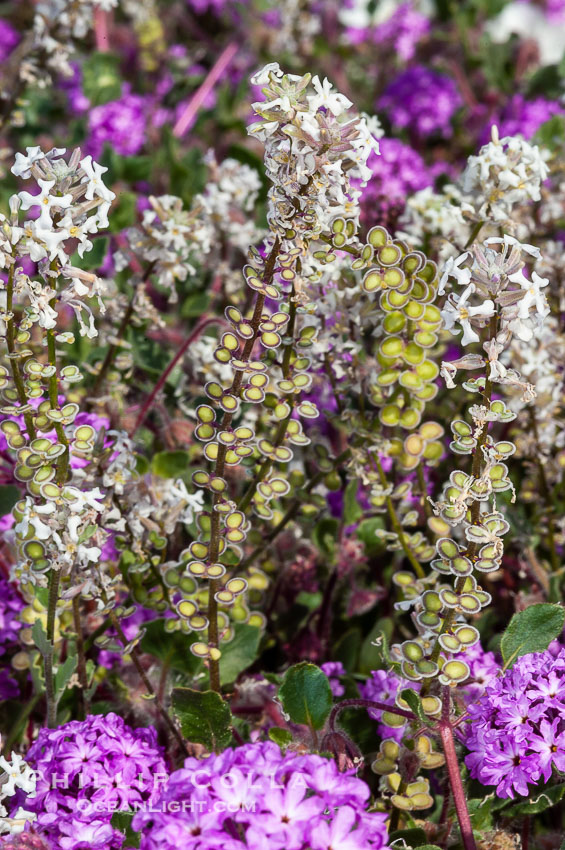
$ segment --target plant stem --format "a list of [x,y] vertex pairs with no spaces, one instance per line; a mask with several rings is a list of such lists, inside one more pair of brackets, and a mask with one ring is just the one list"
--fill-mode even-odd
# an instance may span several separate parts
[[449,780],[455,808],[459,824],[464,850],[477,850],[466,800],[465,793],[461,777],[455,745],[452,726],[449,717],[451,696],[449,686],[443,686],[443,699],[442,716],[438,726],[444,753]]
[[546,505],[547,511],[546,515],[547,523],[547,538],[552,569],[555,573],[560,567],[560,560],[557,551],[555,541],[555,530],[553,520],[553,508],[550,490],[545,472],[544,464],[541,459],[541,451],[539,439],[539,433],[534,408],[530,407],[528,411],[535,441],[536,451],[536,461],[539,477],[540,489]]
[[[394,505],[390,496],[386,496],[386,501],[387,509],[391,523],[406,556],[419,578],[425,578],[425,572],[421,565],[414,555],[409,546],[401,524],[396,513]],[[388,482],[378,455],[373,454],[372,458],[378,473],[381,485],[385,490],[388,486]]]
[[56,715],[57,711],[53,665],[54,643],[56,612],[59,590],[60,574],[58,570],[52,569],[49,578],[49,587],[46,634],[48,642],[50,646],[44,657],[44,667],[47,708],[47,728],[55,728],[56,724]]
[[75,595],[72,600],[73,620],[76,637],[77,663],[77,671],[80,687],[80,696],[79,719],[84,719],[89,711],[89,707],[87,695],[88,685],[84,639],[80,608],[80,595]]
[[[11,369],[14,382],[18,395],[21,406],[27,406],[28,402],[15,344],[15,323],[13,315],[13,305],[15,261],[10,268],[8,277],[7,286],[6,312],[9,317],[6,321],[6,339]],[[27,411],[24,415],[24,420],[26,427],[28,438],[31,440],[36,438],[36,432],[31,412]]]
[[[273,527],[263,540],[244,560],[240,566],[242,570],[254,562],[294,517],[297,513],[302,503],[302,498],[297,496],[291,504],[277,525]],[[327,474],[327,470],[320,471],[315,474],[303,488],[301,488],[301,493],[305,494],[311,492],[324,478]],[[351,455],[351,449],[348,448],[337,457],[334,461],[334,469],[337,468],[348,460]]]
[[156,397],[161,390],[171,372],[184,355],[190,346],[201,334],[206,327],[212,324],[226,324],[222,318],[217,318],[213,317],[204,319],[198,323],[169,364],[158,380],[150,395],[144,404],[131,431],[129,436],[133,437],[146,418],[154,402]]
[[329,719],[329,726],[331,731],[335,733],[335,723],[340,712],[346,708],[358,708],[375,709],[398,715],[404,717],[408,720],[416,720],[415,715],[411,712],[400,708],[395,705],[389,705],[376,701],[360,698],[344,699],[332,708]]
[[[165,723],[186,756],[190,755],[189,754],[186,744],[174,722],[165,708],[148,678],[142,665],[138,648],[135,645],[129,652],[133,663],[145,687],[147,694],[154,698],[160,713]],[[124,647],[129,643],[127,638],[124,633],[118,618],[113,610],[109,613],[111,623]]]
[[213,90],[215,86],[227,69],[238,51],[239,47],[235,42],[228,44],[219,57],[203,82],[191,99],[176,123],[173,129],[173,135],[178,138],[182,136],[190,127],[195,119],[197,112],[204,103],[207,97]]
[[[218,613],[218,604],[215,596],[220,586],[219,580],[210,580],[208,598],[208,643],[211,648],[217,649],[219,644]],[[250,324],[253,330],[253,334],[245,343],[238,354],[238,358],[243,361],[249,360],[259,333],[259,328],[265,301],[265,294],[259,293],[256,299],[253,315]],[[216,562],[219,554],[221,519],[220,513],[215,509],[223,498],[221,494],[214,494],[211,518],[210,541],[208,558],[210,563]],[[273,279],[276,261],[280,247],[280,241],[277,236],[265,264],[263,284],[269,284]],[[219,659],[209,658],[209,668],[210,688],[220,694],[221,690],[220,684]],[[214,470],[214,477],[223,477],[226,452],[226,447],[220,444]],[[240,391],[244,372],[237,370],[228,393],[235,395]],[[221,424],[222,429],[228,429],[231,425],[233,418],[233,413],[226,413],[223,418]]]

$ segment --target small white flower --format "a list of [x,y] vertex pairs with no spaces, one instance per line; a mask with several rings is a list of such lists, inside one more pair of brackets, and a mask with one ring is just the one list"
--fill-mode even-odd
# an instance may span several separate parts
[[109,203],[115,199],[115,194],[107,188],[101,178],[104,173],[109,169],[93,161],[90,154],[81,160],[80,165],[85,174],[82,182],[88,184],[85,195],[86,200],[93,200],[95,196],[100,198],[105,202]]
[[471,282],[471,270],[468,268],[461,268],[461,265],[468,257],[470,253],[466,252],[456,258],[450,257],[446,260],[438,291],[438,295],[443,295],[445,292],[445,287],[449,277],[455,277],[458,284],[466,286]]
[[49,181],[38,179],[38,185],[42,188],[40,194],[34,196],[25,191],[18,193],[22,210],[26,210],[33,206],[40,206],[40,214],[38,222],[40,228],[47,229],[52,229],[51,207],[66,209],[72,204],[73,197],[70,193],[62,196],[56,196],[50,195],[50,191],[55,184],[55,180]]
[[445,328],[455,334],[459,332],[454,326],[457,321],[461,324],[463,331],[461,342],[463,346],[473,342],[478,342],[480,338],[471,326],[471,318],[484,319],[489,318],[495,314],[495,306],[492,300],[488,299],[480,305],[472,307],[467,305],[468,300],[475,291],[475,284],[469,284],[460,297],[453,293],[441,313]]
[[4,757],[0,755],[0,770],[7,774],[7,781],[3,781],[0,787],[0,793],[2,797],[13,796],[17,789],[21,789],[27,794],[33,795],[36,787],[36,775],[32,768],[25,762],[22,756],[12,751],[11,756],[11,762]]
[[40,146],[33,146],[31,147],[27,147],[25,155],[18,152],[15,155],[15,164],[12,166],[11,171],[14,175],[27,180],[31,175],[31,169],[34,163],[44,158],[44,154]]
[[264,86],[268,85],[270,81],[270,75],[272,74],[279,79],[282,79],[283,74],[278,63],[274,62],[265,65],[262,69],[251,76],[250,80],[253,85]]
[[309,95],[307,99],[310,109],[314,112],[323,107],[331,111],[333,115],[337,117],[354,104],[345,96],[334,90],[333,86],[326,77],[322,83],[318,76],[314,76],[311,81],[316,93],[315,95]]

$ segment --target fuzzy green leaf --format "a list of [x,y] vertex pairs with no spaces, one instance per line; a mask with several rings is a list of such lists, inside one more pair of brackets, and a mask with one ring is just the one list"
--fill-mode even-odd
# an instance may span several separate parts
[[565,608],[557,604],[539,603],[531,606],[513,616],[502,637],[501,644],[501,651],[505,667],[510,667],[518,657],[534,652],[541,652],[547,649],[550,643],[561,634],[565,621]]
[[288,669],[283,679],[279,694],[284,710],[295,723],[306,725],[313,729],[318,730],[322,728],[332,708],[333,698],[328,678],[316,665],[306,662],[302,662]]
[[174,713],[179,720],[184,737],[190,742],[203,744],[208,750],[218,752],[227,747],[231,739],[231,713],[229,707],[219,694],[211,690],[202,692],[187,688],[174,688],[172,692],[172,700]]

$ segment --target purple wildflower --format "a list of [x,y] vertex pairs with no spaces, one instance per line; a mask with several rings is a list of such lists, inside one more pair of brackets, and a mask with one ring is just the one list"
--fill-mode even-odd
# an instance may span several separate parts
[[94,157],[98,157],[106,143],[113,147],[118,154],[124,156],[131,156],[139,153],[146,141],[146,98],[124,91],[121,98],[93,108],[89,114],[89,129],[90,133],[89,146],[90,151]]
[[133,829],[142,833],[141,850],[202,850],[205,846],[209,850],[284,850],[330,850],[385,850],[387,835],[385,814],[369,814],[365,809],[370,794],[368,786],[350,772],[340,773],[335,762],[316,755],[301,755],[288,751],[285,755],[272,741],[245,745],[204,759],[188,758],[182,768],[172,773],[166,786],[150,812],[138,811],[132,823]]
[[401,4],[390,17],[375,28],[373,34],[373,41],[378,44],[388,42],[393,46],[395,51],[402,60],[409,61],[413,58],[418,42],[430,31],[430,22],[428,18],[418,11],[414,9],[412,3],[407,2]]
[[526,797],[530,786],[542,779],[549,781],[553,769],[565,771],[565,647],[556,656],[548,651],[523,656],[502,677],[491,679],[478,703],[469,706],[468,713],[471,721],[468,727],[466,743],[470,752],[465,761],[473,778],[479,779],[484,785],[495,785],[498,797],[513,797],[515,792]]
[[[396,695],[405,688],[412,688],[419,691],[420,683],[405,680],[392,671],[382,670],[371,671],[371,678],[359,687],[362,698],[379,702],[393,707],[396,703]],[[369,709],[369,715],[379,722],[378,731],[379,737],[393,739],[400,742],[403,736],[405,725],[397,727],[390,727],[380,722],[382,717],[382,711],[378,709]]]
[[0,61],[2,62],[6,61],[10,54],[20,41],[20,34],[11,25],[7,20],[0,18]]
[[539,97],[532,100],[527,100],[520,94],[515,94],[507,103],[501,113],[492,117],[485,128],[481,137],[481,144],[486,144],[490,141],[492,124],[496,124],[498,128],[500,137],[521,135],[526,139],[531,139],[540,127],[544,123],[557,114],[564,114],[562,107],[557,101],[549,100],[543,97]]
[[22,626],[19,616],[21,611],[25,606],[25,602],[15,588],[13,584],[9,583],[4,577],[0,575],[0,656],[4,655],[11,645],[16,644],[19,630]]
[[63,850],[78,850],[84,848],[107,850],[122,847],[123,835],[109,824],[113,811],[153,802],[158,795],[159,783],[164,781],[168,772],[153,728],[132,729],[116,714],[90,716],[84,721],[72,721],[55,729],[42,729],[26,756],[26,760],[38,775],[36,794],[22,802],[26,809],[38,813],[34,826],[51,839]]
[[328,676],[331,690],[333,695],[336,697],[342,696],[346,690],[339,680],[339,677],[346,675],[346,671],[341,662],[327,662],[321,665],[322,671]]
[[462,104],[461,97],[452,79],[420,65],[415,65],[402,72],[390,82],[378,102],[378,107],[386,112],[393,126],[402,129],[407,127],[413,136],[425,138],[434,134],[449,138],[452,134],[451,120],[455,112]]
[[433,179],[420,154],[410,146],[395,138],[383,138],[379,140],[380,155],[371,154],[367,162],[373,174],[364,192],[362,200],[362,215],[367,227],[377,223],[394,226],[398,217],[403,212],[407,196],[432,184]]

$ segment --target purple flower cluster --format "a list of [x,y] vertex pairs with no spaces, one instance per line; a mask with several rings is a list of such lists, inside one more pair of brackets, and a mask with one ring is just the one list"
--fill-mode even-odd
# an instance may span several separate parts
[[91,109],[88,121],[90,134],[89,139],[89,150],[94,157],[99,157],[106,143],[112,147],[120,156],[132,156],[138,153],[146,142],[146,101],[144,97],[125,91],[119,100],[109,102]]
[[84,848],[95,850],[111,850],[122,847],[123,835],[110,825],[113,812],[153,802],[159,792],[159,786],[166,778],[168,771],[153,728],[132,729],[115,713],[104,715],[91,715],[84,721],[72,721],[55,729],[42,729],[25,757],[27,762],[38,774],[35,796],[17,802],[38,815],[34,827],[55,842],[59,850],[78,850]]
[[140,850],[235,850],[329,850],[382,850],[387,842],[386,815],[367,813],[366,806],[370,793],[368,785],[350,772],[340,773],[335,762],[316,755],[300,755],[289,751],[284,755],[272,741],[245,745],[202,760],[188,757],[183,768],[172,773],[166,787],[151,812],[138,812],[131,826],[142,834]]
[[515,94],[507,103],[502,112],[497,116],[492,117],[485,128],[481,140],[481,144],[486,144],[490,140],[492,124],[497,124],[500,137],[511,136],[520,134],[526,139],[531,139],[537,131],[541,125],[557,114],[564,114],[561,106],[557,101],[549,100],[543,97],[539,97],[532,100],[527,100],[520,94]]
[[470,753],[465,760],[472,776],[485,785],[495,785],[498,797],[514,797],[514,792],[524,796],[529,795],[529,784],[536,784],[542,777],[547,783],[554,769],[565,773],[565,647],[556,656],[548,651],[523,656],[502,677],[491,680],[479,702],[468,709],[470,720],[466,741]]
[[376,105],[386,112],[393,126],[397,128],[407,128],[413,136],[423,138],[436,135],[448,138],[452,135],[451,121],[455,112],[462,104],[461,97],[453,80],[422,65],[415,65],[402,72],[391,81]]
[[408,145],[395,138],[383,138],[379,140],[380,155],[371,154],[367,162],[373,174],[364,192],[362,200],[362,213],[365,223],[369,226],[377,223],[394,226],[396,220],[403,210],[407,196],[432,184],[433,178],[419,153]]
[[401,4],[392,15],[374,29],[373,38],[374,43],[391,43],[401,60],[408,61],[412,59],[418,43],[430,30],[430,21],[426,16],[414,9],[412,3],[408,2]]
[[341,662],[327,662],[321,665],[321,670],[328,676],[331,690],[335,698],[344,695],[345,689],[339,680],[339,677],[346,675],[346,671]]

